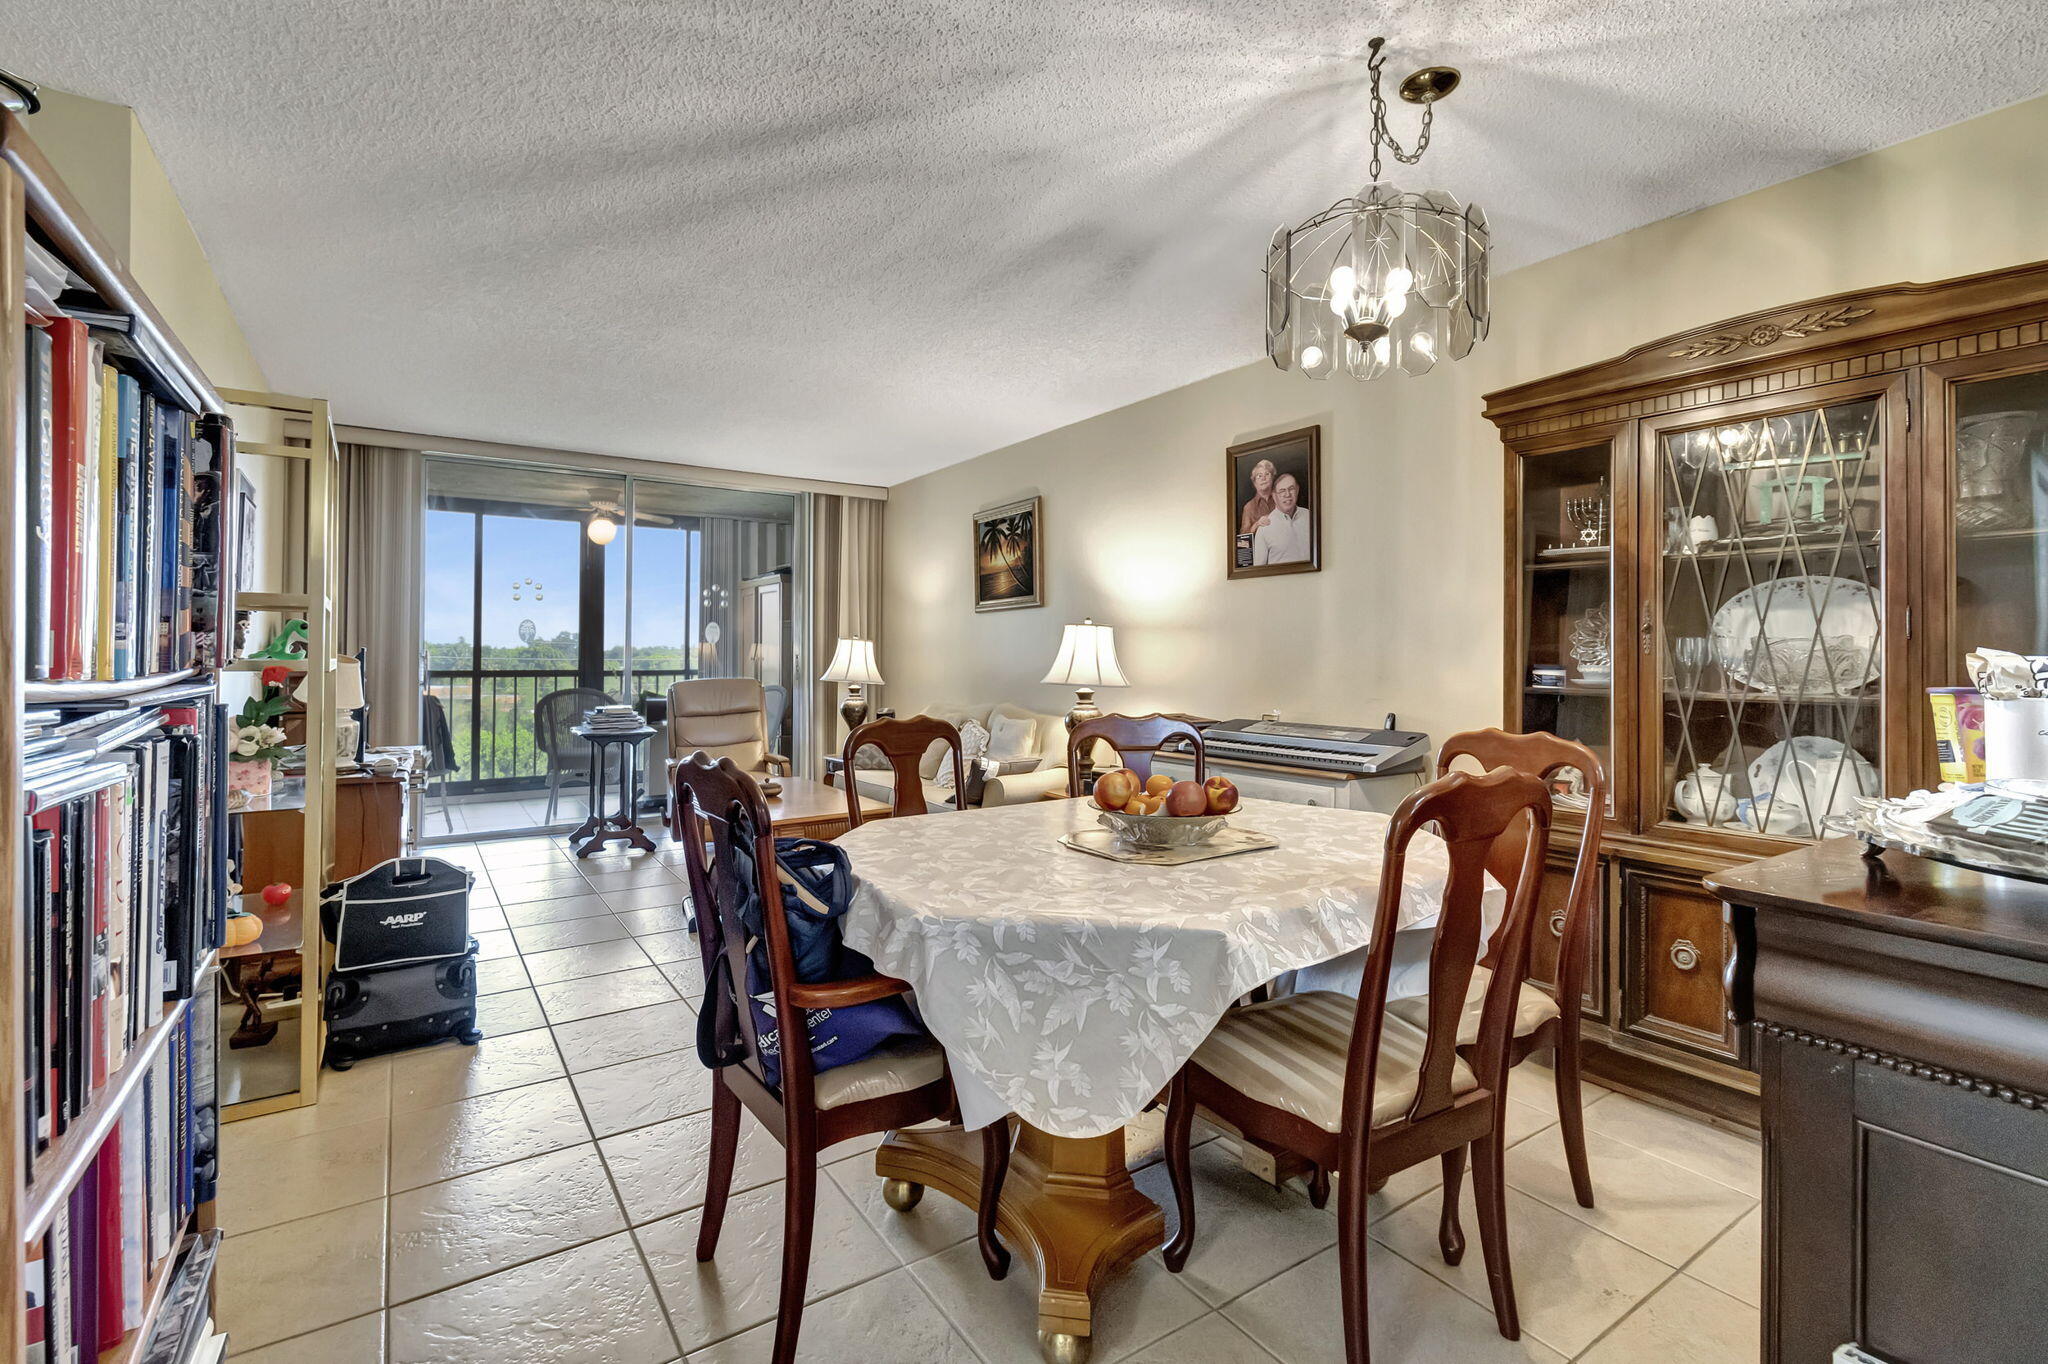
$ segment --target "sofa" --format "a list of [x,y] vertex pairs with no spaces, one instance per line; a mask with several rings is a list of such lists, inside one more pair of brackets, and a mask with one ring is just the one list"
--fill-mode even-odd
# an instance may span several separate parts
[[[1022,757],[1009,760],[1012,766],[1031,761],[1030,771],[989,772],[979,781],[979,797],[975,799],[976,775],[969,771],[969,804],[989,807],[1038,801],[1048,792],[1065,793],[1067,785],[1065,724],[1062,716],[1041,714],[1006,702],[983,706],[932,705],[918,712],[962,726],[970,719],[993,731],[992,718],[998,716],[1030,722],[1032,728]],[[919,773],[928,811],[954,809],[953,790],[938,783],[945,750],[944,744],[934,744],[921,759]],[[856,770],[856,787],[862,794],[884,802],[893,802],[894,774],[885,768]],[[840,778],[835,775],[830,784],[840,786]],[[914,712],[898,711],[905,719]]]

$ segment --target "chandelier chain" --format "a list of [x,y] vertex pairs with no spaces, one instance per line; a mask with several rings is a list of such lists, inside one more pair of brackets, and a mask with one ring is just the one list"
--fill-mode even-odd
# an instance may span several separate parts
[[1372,149],[1369,173],[1372,184],[1379,181],[1382,167],[1381,150],[1383,145],[1399,163],[1407,165],[1417,164],[1429,145],[1433,118],[1433,103],[1424,103],[1420,133],[1412,150],[1405,150],[1387,129],[1386,106],[1381,87],[1382,69],[1387,58],[1380,38],[1374,38],[1369,60],[1372,131]]

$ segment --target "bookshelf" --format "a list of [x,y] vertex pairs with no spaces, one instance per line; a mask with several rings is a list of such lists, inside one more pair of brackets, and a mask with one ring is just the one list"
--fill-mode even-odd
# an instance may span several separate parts
[[[0,908],[1,1125],[8,1192],[0,1212],[0,1346],[11,1360],[27,1357],[30,1284],[63,1285],[62,1300],[34,1313],[35,1338],[47,1342],[60,1319],[86,1361],[119,1364],[138,1358],[180,1284],[204,1284],[182,1255],[211,1224],[212,1148],[208,1071],[226,823],[216,796],[221,744],[217,663],[226,656],[234,577],[229,497],[235,453],[226,405],[44,158],[18,115],[0,110],[0,385],[6,477],[0,479]],[[51,468],[84,481],[69,505],[85,528],[57,536],[44,505]],[[92,425],[41,427],[52,384]],[[54,1236],[80,1215],[82,1245],[57,1263]],[[47,1003],[68,989],[75,1013]]]
[[[305,661],[227,657],[223,668],[230,673],[256,673],[279,665],[304,680],[306,774],[303,801],[237,813],[248,831],[251,821],[272,820],[296,824],[301,853],[296,888],[301,898],[326,884],[333,859],[336,793],[334,680],[336,635],[333,605],[336,569],[332,550],[338,534],[338,453],[327,403],[321,399],[225,388],[221,395],[237,417],[237,460],[282,460],[293,470],[283,508],[290,551],[283,566],[289,590],[250,590],[236,593],[236,608],[272,622],[298,617],[308,623]],[[222,1120],[234,1121],[317,1103],[324,1030],[319,1007],[325,979],[324,945],[316,926],[307,924],[298,947],[301,984],[299,998],[278,1007],[298,1011],[297,1088],[225,1104]],[[239,432],[283,432],[284,439],[253,441]],[[233,1093],[237,1077],[224,1076],[223,1094]],[[235,1060],[223,1056],[223,1070],[233,1070]]]

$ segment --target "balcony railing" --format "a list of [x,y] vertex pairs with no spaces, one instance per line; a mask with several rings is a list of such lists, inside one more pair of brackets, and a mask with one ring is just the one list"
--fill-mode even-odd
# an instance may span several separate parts
[[[456,766],[450,778],[450,792],[535,789],[545,785],[547,758],[536,743],[534,718],[537,702],[554,691],[583,685],[576,670],[516,670],[429,669],[428,691],[439,699],[448,717]],[[646,670],[633,670],[630,695],[621,695],[622,672],[609,668],[601,678],[601,689],[630,705],[643,693],[665,693],[673,682],[697,676],[697,669]]]

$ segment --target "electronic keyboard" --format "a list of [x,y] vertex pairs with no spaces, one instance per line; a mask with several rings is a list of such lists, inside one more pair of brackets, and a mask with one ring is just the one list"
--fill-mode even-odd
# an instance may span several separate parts
[[1370,729],[1275,720],[1231,720],[1212,725],[1202,732],[1206,754],[1213,758],[1304,767],[1357,776],[1379,776],[1421,771],[1432,750],[1427,734],[1395,728],[1395,715],[1389,714],[1384,729]]

